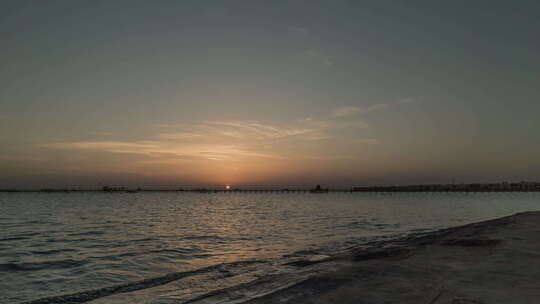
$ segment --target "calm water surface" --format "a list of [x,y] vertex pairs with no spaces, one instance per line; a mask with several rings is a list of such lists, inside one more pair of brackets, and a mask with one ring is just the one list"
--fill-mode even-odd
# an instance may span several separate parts
[[[150,278],[174,272],[193,270],[208,266],[239,261],[274,261],[296,252],[320,252],[329,253],[376,238],[397,236],[404,233],[424,231],[458,225],[512,214],[521,211],[540,210],[540,193],[411,193],[389,194],[351,193],[311,194],[271,194],[227,193],[223,194],[169,193],[90,193],[0,193],[0,303],[18,303],[50,296],[66,294]],[[212,291],[215,286],[201,279],[196,292]],[[165,303],[166,295],[161,294],[145,299],[145,303]],[[182,298],[179,294],[170,297],[177,300]]]

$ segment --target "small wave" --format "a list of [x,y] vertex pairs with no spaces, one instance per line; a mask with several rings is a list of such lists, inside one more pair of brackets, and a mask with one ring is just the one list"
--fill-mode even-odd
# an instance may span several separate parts
[[10,241],[21,240],[30,239],[27,237],[9,237],[5,238],[0,238],[0,242],[6,241]]
[[209,257],[218,256],[215,254],[194,254],[196,255],[192,255],[188,258],[190,259],[195,258],[200,259],[198,258],[202,259],[209,258]]
[[14,236],[23,237],[27,237],[40,235],[43,233],[41,232],[20,232],[22,233],[18,233]]
[[68,235],[73,236],[79,236],[96,235],[102,235],[106,233],[103,231],[84,231],[86,232],[72,233]]
[[296,256],[301,255],[313,255],[318,254],[320,253],[316,251],[311,249],[304,249],[306,250],[302,250],[296,251],[293,253],[289,255],[285,255],[284,257]]
[[373,220],[363,220],[359,221],[355,221],[340,225],[337,227],[348,229],[359,229],[372,231],[373,230],[395,229],[399,229],[400,228],[400,224],[391,224],[387,223],[377,222]]
[[89,262],[80,260],[74,260],[68,259],[66,260],[49,261],[41,262],[19,263],[10,263],[0,264],[0,272],[28,271],[34,271],[47,269],[51,269],[72,268],[81,266]]
[[143,251],[129,251],[112,255],[92,256],[88,258],[95,259],[116,260],[120,258],[141,256],[148,255],[165,255],[171,257],[186,259],[187,260],[195,258],[206,258],[215,255],[207,254],[205,250],[181,248],[177,249],[163,249]]
[[34,251],[30,251],[31,254],[42,255],[47,255],[56,254],[64,252],[74,252],[78,250],[73,249],[69,249],[65,248],[67,249],[56,249],[39,251],[39,250]]
[[46,298],[25,302],[25,304],[48,304],[53,303],[60,304],[83,303],[103,297],[115,294],[135,291],[154,287],[166,284],[189,276],[216,271],[227,271],[228,268],[248,265],[260,263],[265,263],[261,261],[243,261],[237,262],[219,264],[198,269],[192,271],[171,273],[166,275],[129,283],[118,285],[92,290]]
[[186,236],[182,237],[183,239],[192,240],[225,240],[227,239],[219,236],[205,235],[203,236]]
[[146,253],[153,254],[169,254],[190,255],[196,253],[201,253],[205,252],[204,250],[196,249],[185,249],[179,248],[181,249],[164,249],[147,251]]
[[82,239],[68,240],[68,242],[80,242],[81,244],[77,246],[84,248],[92,249],[99,248],[105,248],[109,249],[114,248],[121,248],[131,246],[138,243],[150,242],[151,241],[156,240],[156,238],[144,238],[138,239],[118,240],[102,241],[99,243],[93,243],[97,240],[90,238],[86,239]]
[[145,242],[146,242],[158,240],[158,238],[154,237],[145,237],[147,238],[133,239],[129,239],[123,242],[128,243]]

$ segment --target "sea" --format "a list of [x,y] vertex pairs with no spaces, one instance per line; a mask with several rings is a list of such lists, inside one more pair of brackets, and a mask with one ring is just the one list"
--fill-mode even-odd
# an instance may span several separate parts
[[295,282],[275,282],[259,289],[241,293],[224,292],[254,281],[294,272],[291,261],[329,256],[372,241],[396,238],[407,234],[425,232],[505,216],[524,211],[540,210],[540,193],[233,193],[147,192],[127,193],[77,192],[61,193],[18,192],[0,194],[0,303],[24,303],[44,299],[41,303],[66,303],[83,294],[90,303],[239,303],[290,285]]

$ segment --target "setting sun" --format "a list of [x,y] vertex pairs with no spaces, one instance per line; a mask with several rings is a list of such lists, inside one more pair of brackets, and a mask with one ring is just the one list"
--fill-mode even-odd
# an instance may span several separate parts
[[230,189],[230,185],[226,185],[225,187],[227,191],[228,190]]

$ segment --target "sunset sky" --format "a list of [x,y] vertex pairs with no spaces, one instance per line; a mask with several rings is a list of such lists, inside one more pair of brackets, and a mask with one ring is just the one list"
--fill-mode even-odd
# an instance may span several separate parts
[[50,187],[110,184],[132,186],[158,185],[201,186],[309,186],[319,183],[327,186],[540,180],[540,1],[350,1],[200,1],[38,1],[0,1],[0,187]]

